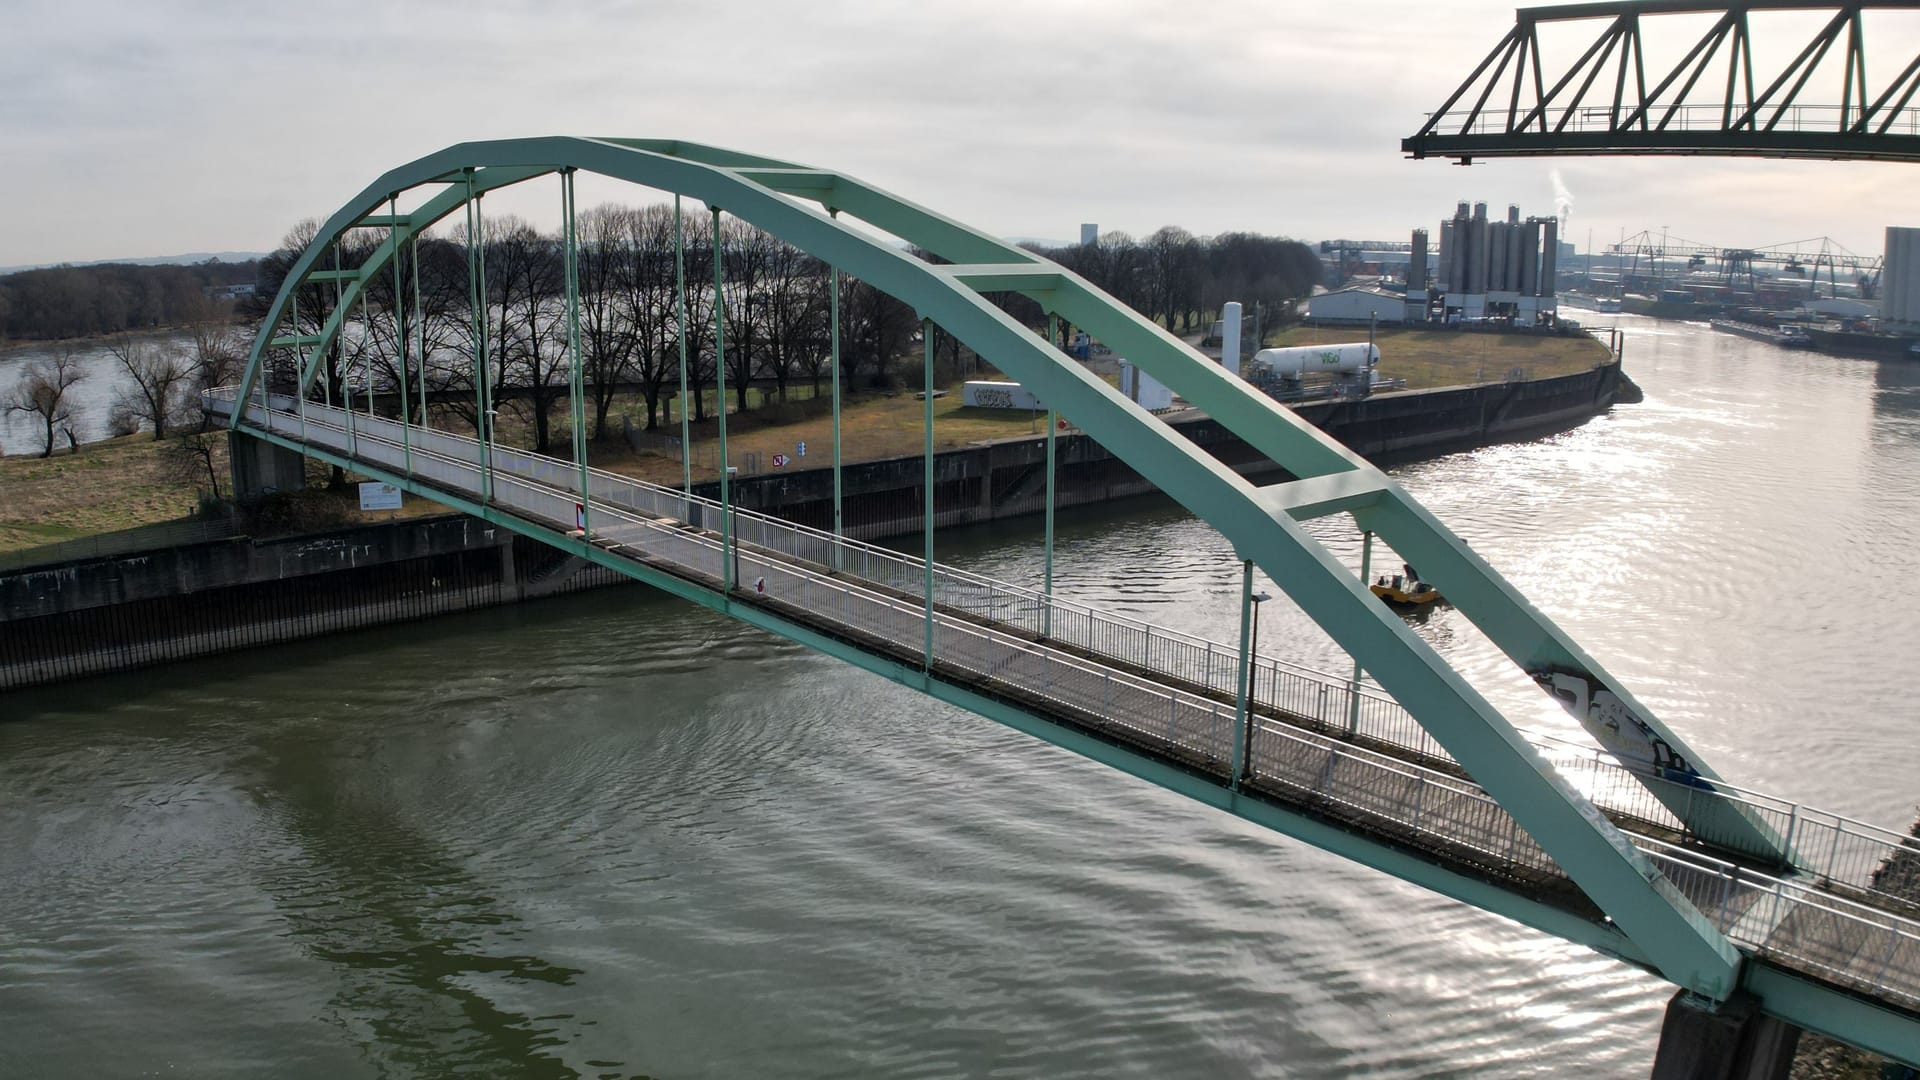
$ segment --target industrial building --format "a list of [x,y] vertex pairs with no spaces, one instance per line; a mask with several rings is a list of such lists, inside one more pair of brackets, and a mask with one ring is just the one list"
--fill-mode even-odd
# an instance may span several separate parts
[[1356,286],[1322,294],[1309,298],[1307,317],[1315,322],[1366,325],[1374,322],[1393,323],[1418,320],[1409,314],[1412,307],[1408,302],[1408,297],[1396,292],[1365,286]]
[[[1518,324],[1531,325],[1557,316],[1556,267],[1559,250],[1557,219],[1534,217],[1521,221],[1519,207],[1510,205],[1506,222],[1488,221],[1486,204],[1459,202],[1454,218],[1441,222],[1437,278],[1430,292],[1424,279],[1416,284],[1414,267],[1424,268],[1424,259],[1410,261],[1407,303],[1410,311],[1417,306],[1430,317],[1443,320],[1509,319]],[[1414,231],[1415,248],[1424,252],[1427,236],[1424,230]]]
[[1920,228],[1889,226],[1885,232],[1885,246],[1880,289],[1881,320],[1885,329],[1898,334],[1920,332]]

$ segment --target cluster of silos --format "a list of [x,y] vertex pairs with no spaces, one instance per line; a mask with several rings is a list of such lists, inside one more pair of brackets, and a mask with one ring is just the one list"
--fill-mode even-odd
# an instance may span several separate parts
[[[1520,219],[1518,206],[1510,206],[1506,222],[1488,221],[1485,202],[1474,203],[1470,215],[1467,202],[1459,202],[1455,217],[1441,223],[1438,265],[1439,291],[1467,295],[1510,294],[1516,296],[1554,296],[1558,221],[1552,217]],[[1423,234],[1417,234],[1416,244],[1423,246]]]
[[1920,327],[1920,228],[1888,227],[1885,232],[1885,250],[1881,283],[1882,318],[1890,329],[1906,333]]

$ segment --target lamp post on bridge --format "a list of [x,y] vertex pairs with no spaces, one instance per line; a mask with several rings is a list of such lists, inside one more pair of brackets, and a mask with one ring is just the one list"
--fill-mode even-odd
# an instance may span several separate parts
[[[730,592],[735,584],[740,580],[738,562],[738,545],[732,525],[733,511],[730,495],[730,483],[724,482],[721,487],[722,503],[722,524],[723,554],[731,570],[730,578],[723,573],[724,592]],[[731,481],[738,472],[738,467],[724,466],[725,481]]]
[[1265,592],[1256,594],[1253,590],[1253,564],[1251,560],[1242,560],[1243,574],[1240,616],[1239,669],[1237,683],[1236,726],[1230,766],[1230,789],[1237,791],[1243,775],[1250,771],[1251,728],[1249,703],[1252,680],[1252,652],[1257,634],[1257,605],[1270,598]]
[[[1352,676],[1348,689],[1347,735],[1351,737],[1357,734],[1361,679],[1363,675],[1361,663],[1356,656],[1353,663]],[[1360,580],[1364,588],[1372,584],[1371,569],[1371,556],[1373,541],[1372,530],[1363,530],[1363,541]]]
[[1242,710],[1245,716],[1245,721],[1242,726],[1242,743],[1240,755],[1240,771],[1235,780],[1251,776],[1252,770],[1251,756],[1253,729],[1252,707],[1257,700],[1256,686],[1260,605],[1273,598],[1270,594],[1263,591],[1251,594],[1249,600],[1252,606],[1250,641],[1247,648],[1248,660],[1245,676],[1245,685]]

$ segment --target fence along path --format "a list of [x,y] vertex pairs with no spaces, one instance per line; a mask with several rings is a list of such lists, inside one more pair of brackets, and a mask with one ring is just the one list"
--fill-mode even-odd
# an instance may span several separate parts
[[[1214,776],[1226,777],[1235,752],[1234,650],[953,569],[935,567],[932,669]],[[1586,787],[1630,805],[1603,804],[1641,850],[1722,932],[1754,955],[1908,1009],[1920,1009],[1920,924],[1910,903],[1874,891],[1871,874],[1887,856],[1920,847],[1896,834],[1739,789],[1700,793],[1702,798],[1727,798],[1781,828],[1802,864],[1778,874],[1707,854],[1633,781],[1626,766],[1593,749],[1535,736],[1548,758],[1585,772]],[[1500,805],[1470,782],[1392,698],[1361,688],[1363,724],[1350,726],[1343,680],[1265,656],[1257,667],[1261,709],[1249,731],[1243,786],[1593,915],[1589,901]],[[916,558],[735,509],[737,596],[913,664],[925,660],[924,569]],[[481,447],[470,438],[276,396],[254,399],[245,422],[477,500],[482,487]],[[724,578],[718,503],[609,472],[588,469],[593,541],[605,549],[715,589]],[[581,473],[578,464],[490,444],[486,450],[494,504],[561,532],[574,528]],[[216,411],[232,409],[231,390],[210,395]]]

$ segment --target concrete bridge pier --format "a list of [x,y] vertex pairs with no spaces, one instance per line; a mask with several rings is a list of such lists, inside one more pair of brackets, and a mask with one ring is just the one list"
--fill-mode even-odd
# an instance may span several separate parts
[[1802,1029],[1760,1012],[1755,1001],[1744,994],[1717,1005],[1681,989],[1669,1002],[1652,1071],[1652,1080],[1787,1080]]
[[301,454],[237,430],[228,433],[232,488],[237,501],[243,501],[281,491],[296,491],[305,486],[305,457]]

